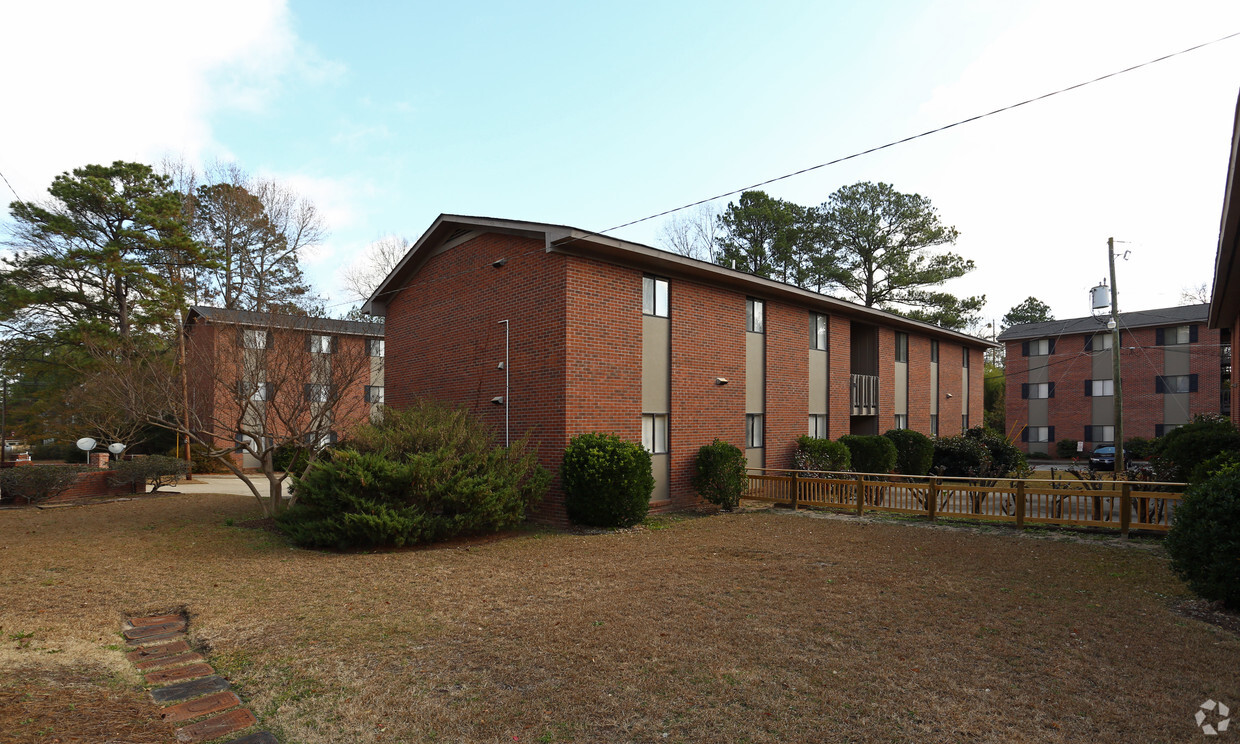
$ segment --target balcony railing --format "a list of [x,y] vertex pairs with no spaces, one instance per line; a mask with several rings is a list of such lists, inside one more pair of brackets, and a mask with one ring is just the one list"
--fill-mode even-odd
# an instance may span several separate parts
[[879,378],[874,375],[851,374],[850,378],[851,384],[851,415],[860,416],[876,415],[878,411],[878,386]]

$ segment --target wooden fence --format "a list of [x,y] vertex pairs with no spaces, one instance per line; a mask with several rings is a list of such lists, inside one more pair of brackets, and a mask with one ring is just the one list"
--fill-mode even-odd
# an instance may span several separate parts
[[746,499],[786,504],[794,508],[805,506],[850,510],[860,515],[867,511],[918,514],[931,518],[948,517],[1007,522],[1021,528],[1027,525],[1064,525],[1114,529],[1127,536],[1131,529],[1164,532],[1170,528],[1173,511],[1182,499],[1184,484],[1098,480],[985,479],[803,471],[750,468]]

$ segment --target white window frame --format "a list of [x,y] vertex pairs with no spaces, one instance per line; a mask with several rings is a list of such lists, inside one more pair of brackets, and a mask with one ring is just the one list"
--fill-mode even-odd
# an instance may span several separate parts
[[243,329],[243,344],[244,348],[249,349],[263,350],[267,348],[268,335],[266,330],[258,329]]
[[829,347],[829,321],[827,315],[818,313],[810,313],[810,335],[811,349],[816,350],[827,351]]
[[669,284],[668,280],[651,276],[643,276],[643,314],[658,317],[669,317],[669,302],[668,298]]
[[1028,432],[1027,441],[1030,443],[1048,443],[1050,440],[1050,426],[1030,426],[1026,428]]
[[894,428],[898,430],[909,429],[908,420],[908,414],[894,414]]
[[1113,348],[1113,335],[1110,333],[1102,333],[1100,334],[1094,334],[1091,346],[1092,350],[1097,351],[1107,350]]
[[652,454],[668,454],[668,414],[642,414],[642,445]]
[[309,337],[309,348],[311,353],[328,354],[332,353],[332,336],[328,335],[311,334]]
[[764,414],[758,413],[753,414],[746,414],[746,448],[756,449],[764,447]]
[[1162,375],[1164,394],[1190,393],[1191,388],[1191,375]]
[[1182,325],[1174,328],[1175,336],[1174,344],[1178,345],[1190,343],[1191,335],[1191,327],[1188,325]]
[[824,439],[828,438],[827,428],[828,424],[828,418],[827,414],[808,414],[808,436],[817,439]]
[[1027,383],[1027,399],[1033,400],[1049,398],[1049,383]]
[[[1114,425],[1091,425],[1091,433],[1095,436],[1091,441],[1099,443],[1114,443]],[[1102,439],[1098,438],[1098,433],[1101,433]]]
[[746,331],[756,333],[764,333],[765,302],[759,299],[747,298],[746,303]]
[[385,356],[385,339],[378,339],[372,338],[367,340],[367,348],[368,356],[382,358]]
[[1043,338],[1029,341],[1029,356],[1048,356],[1050,352],[1050,338]]
[[307,399],[312,403],[327,403],[330,397],[330,386],[325,384],[316,384],[312,383],[307,385]]
[[364,388],[364,395],[366,402],[372,403],[383,404],[385,392],[383,385],[366,385]]
[[1111,379],[1099,379],[1097,380],[1091,380],[1091,397],[1110,397],[1114,395],[1114,381]]
[[271,397],[268,383],[261,381],[259,382],[250,383],[253,388],[253,392],[249,396],[250,401],[255,402],[267,402]]
[[[901,332],[895,332],[895,342],[894,357],[896,363],[908,363],[909,341],[909,337],[907,333]],[[967,355],[965,358],[966,362],[965,366],[967,366]]]

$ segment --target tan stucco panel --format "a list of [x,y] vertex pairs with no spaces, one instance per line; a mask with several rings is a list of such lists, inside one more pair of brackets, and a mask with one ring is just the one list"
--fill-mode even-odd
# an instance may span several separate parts
[[765,335],[758,333],[746,332],[746,375],[745,386],[746,404],[745,413],[765,413]]
[[642,413],[668,413],[670,409],[670,322],[668,318],[649,316],[642,316]]
[[810,349],[808,353],[808,401],[807,414],[825,414],[828,410],[828,356],[826,351]]

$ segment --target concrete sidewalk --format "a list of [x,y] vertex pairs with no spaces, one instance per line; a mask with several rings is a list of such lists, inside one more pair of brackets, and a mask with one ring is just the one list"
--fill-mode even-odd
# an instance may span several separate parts
[[[253,494],[243,481],[232,474],[210,474],[208,475],[194,475],[194,482],[187,482],[183,481],[174,486],[167,486],[160,489],[159,493],[202,494],[210,493],[217,494],[241,495],[253,498]],[[269,485],[266,477],[259,473],[247,474],[263,497],[267,497]],[[287,499],[289,482],[287,478],[283,483],[283,496]]]

